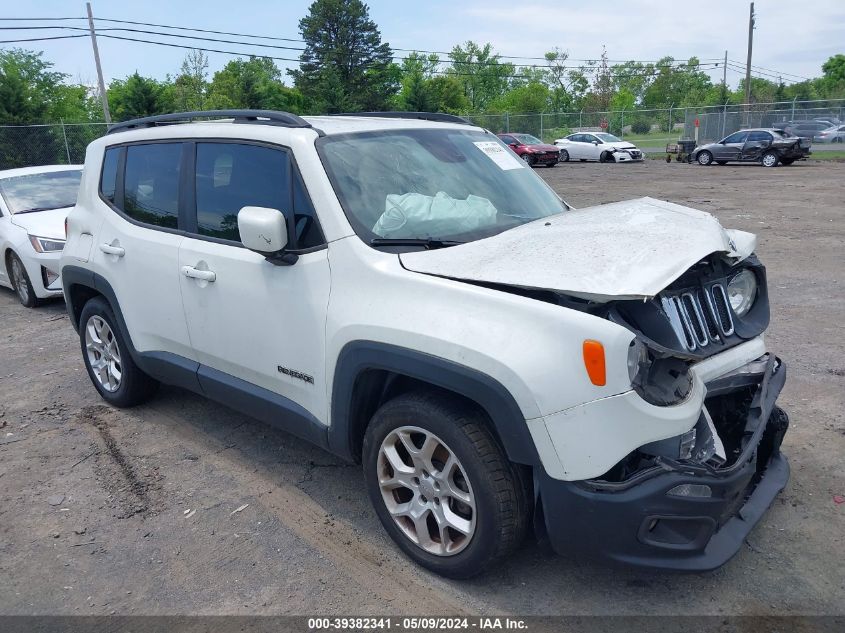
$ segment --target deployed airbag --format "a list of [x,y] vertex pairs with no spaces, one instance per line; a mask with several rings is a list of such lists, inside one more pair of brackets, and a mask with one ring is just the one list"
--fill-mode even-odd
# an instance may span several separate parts
[[471,231],[483,227],[495,224],[498,211],[489,200],[478,196],[470,195],[465,199],[456,199],[441,191],[433,197],[418,193],[398,194],[389,194],[386,198],[386,209],[374,225],[373,232],[381,237],[402,238],[446,237]]

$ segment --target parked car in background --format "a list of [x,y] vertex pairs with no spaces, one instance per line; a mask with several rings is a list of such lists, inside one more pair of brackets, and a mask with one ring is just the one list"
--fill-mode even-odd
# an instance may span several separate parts
[[0,265],[0,285],[13,288],[24,307],[35,307],[41,299],[62,296],[62,286],[59,271],[59,260],[65,241],[65,218],[76,201],[83,167],[76,165],[30,167],[0,171]]
[[553,167],[559,162],[559,149],[554,145],[544,143],[543,141],[529,134],[513,133],[499,134],[498,137],[504,142],[528,164],[531,166],[540,165],[545,165],[549,167]]
[[625,162],[640,161],[644,160],[644,153],[633,144],[622,140],[612,134],[599,132],[600,133],[574,133],[555,141],[555,145],[560,149],[560,161],[565,162],[571,159],[585,161],[614,162]]
[[758,128],[738,131],[715,143],[710,143],[696,147],[691,154],[691,160],[705,166],[714,163],[721,165],[731,162],[758,162],[767,167],[773,167],[779,164],[790,165],[796,160],[805,159],[810,153],[811,140],[788,134],[782,130],[770,128]]
[[819,132],[830,127],[835,124],[833,121],[823,120],[804,120],[800,121],[790,121],[776,127],[783,130],[789,134],[805,138],[813,138]]
[[840,143],[845,142],[845,125],[834,125],[817,133],[813,138],[814,141],[822,143]]

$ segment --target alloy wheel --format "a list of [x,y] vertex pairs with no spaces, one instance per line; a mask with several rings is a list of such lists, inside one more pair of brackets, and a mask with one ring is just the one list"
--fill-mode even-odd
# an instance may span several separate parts
[[762,160],[762,164],[766,167],[772,167],[776,165],[778,158],[774,153],[768,153],[763,156]]
[[407,538],[426,552],[440,556],[451,556],[460,552],[470,543],[476,528],[476,505],[472,488],[464,468],[453,451],[437,435],[418,427],[404,426],[393,430],[384,439],[379,449],[377,471],[380,490],[386,507],[396,524]]
[[108,392],[115,392],[120,387],[122,376],[122,367],[120,350],[114,333],[107,322],[100,315],[92,315],[88,320],[85,329],[85,342],[87,357],[97,382]]
[[14,287],[20,299],[21,303],[26,304],[29,300],[29,288],[22,262],[15,255],[11,255],[11,276]]

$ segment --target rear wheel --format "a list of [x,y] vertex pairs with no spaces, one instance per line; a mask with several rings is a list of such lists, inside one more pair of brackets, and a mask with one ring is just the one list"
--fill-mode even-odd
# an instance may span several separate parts
[[570,156],[568,151],[564,149],[560,151],[559,156],[559,162],[567,162],[570,160]]
[[763,154],[761,158],[761,164],[765,167],[776,167],[779,161],[779,157],[777,153],[769,151]]
[[439,574],[454,578],[466,578],[477,574],[512,551],[525,535],[530,514],[530,498],[518,468],[507,460],[489,430],[482,412],[447,394],[432,391],[406,394],[388,402],[376,412],[366,432],[362,450],[365,479],[369,495],[383,526],[403,552],[419,564]]
[[86,369],[93,384],[104,400],[117,407],[131,407],[149,400],[157,389],[159,383],[142,371],[134,362],[118,327],[111,307],[103,298],[95,297],[87,302],[82,311],[79,327],[81,348]]
[[700,165],[705,166],[710,165],[713,161],[713,156],[711,152],[705,150],[701,152],[697,155],[697,161]]
[[39,302],[25,267],[16,253],[12,252],[8,257],[7,266],[7,270],[14,289],[21,304],[26,307],[33,308],[37,306]]

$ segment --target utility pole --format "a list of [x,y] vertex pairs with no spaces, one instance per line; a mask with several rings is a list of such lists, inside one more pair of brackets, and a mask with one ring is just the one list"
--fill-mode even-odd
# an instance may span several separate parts
[[[748,42],[745,87],[745,103],[750,105],[751,99],[751,65],[752,57],[753,33],[755,22],[754,2],[750,2]],[[746,104],[746,111],[749,119],[750,117],[750,106]]]
[[98,78],[98,83],[102,104],[105,122],[111,125],[111,119],[108,102],[108,99],[103,78],[95,30],[94,27],[93,16],[90,2],[86,2],[89,30],[92,43],[96,69]]
[[723,89],[723,94],[726,95],[727,93],[726,82],[727,68],[728,52],[726,49],[724,58],[723,69],[723,79],[722,83]]

